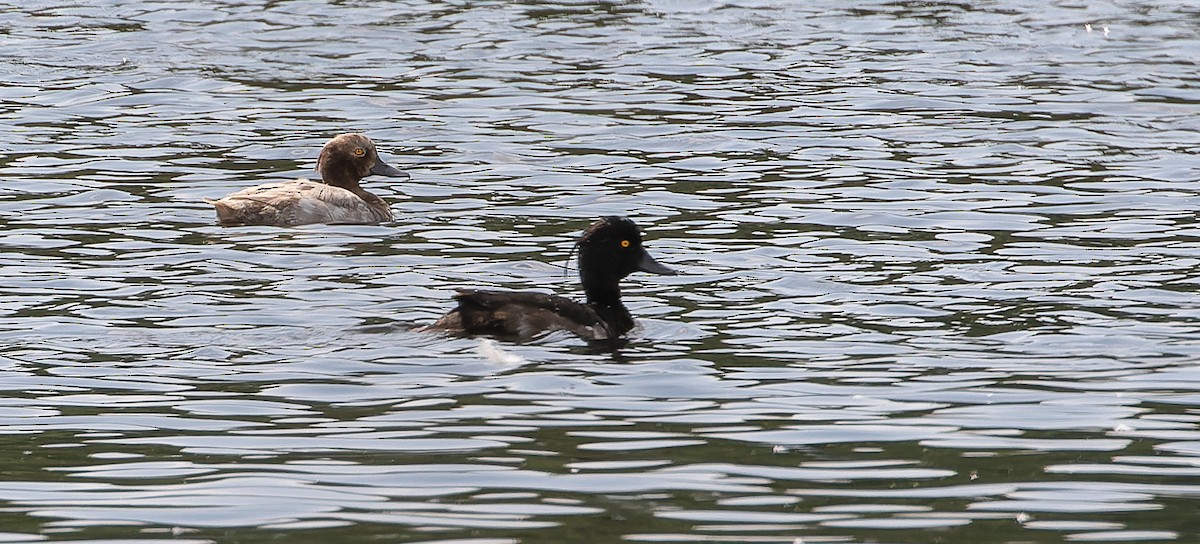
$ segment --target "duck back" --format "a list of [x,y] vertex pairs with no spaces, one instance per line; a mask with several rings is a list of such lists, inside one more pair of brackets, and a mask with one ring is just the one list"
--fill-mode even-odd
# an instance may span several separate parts
[[308,180],[297,180],[289,182],[266,184],[248,188],[215,201],[206,200],[216,207],[219,224],[226,226],[251,225],[293,226],[316,223],[371,224],[392,220],[393,216],[384,201],[368,194],[368,200],[349,190]]
[[544,332],[556,330],[566,330],[584,338],[600,340],[611,338],[615,336],[593,307],[564,297],[536,292],[495,291],[483,290],[458,290],[454,298],[458,304],[456,308],[431,325],[426,329],[473,335],[480,334],[507,337],[528,338]]

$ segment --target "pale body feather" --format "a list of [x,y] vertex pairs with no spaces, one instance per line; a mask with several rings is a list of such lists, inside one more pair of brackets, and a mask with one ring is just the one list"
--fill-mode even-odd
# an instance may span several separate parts
[[219,222],[223,225],[259,225],[292,226],[316,223],[371,224],[395,219],[384,201],[375,197],[373,204],[349,190],[314,181],[303,180],[265,184],[245,189],[215,201],[207,200],[217,208]]

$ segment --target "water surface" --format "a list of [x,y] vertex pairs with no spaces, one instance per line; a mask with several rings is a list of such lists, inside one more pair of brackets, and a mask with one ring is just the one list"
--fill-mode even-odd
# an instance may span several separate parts
[[[1200,241],[1200,81],[1196,69],[1200,9],[1186,1],[1103,4],[1007,0],[977,3],[731,1],[733,2],[274,2],[0,3],[0,446],[0,541],[355,542],[555,543],[562,542],[1194,542],[1200,498]],[[562,269],[574,239],[596,216],[634,217],[658,260],[686,274],[630,277],[625,296],[643,328],[619,350],[599,350],[561,333],[523,344],[437,337],[411,331],[448,310],[454,287],[537,288],[579,296],[574,272]],[[387,225],[219,228],[204,201],[258,183],[310,175],[318,149],[330,135],[365,131],[411,180],[367,178],[367,187],[390,202],[398,220]]]

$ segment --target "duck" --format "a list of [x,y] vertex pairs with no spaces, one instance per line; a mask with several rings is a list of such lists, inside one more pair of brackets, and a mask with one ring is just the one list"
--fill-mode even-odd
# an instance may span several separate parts
[[321,178],[320,182],[303,179],[278,183],[268,183],[245,189],[217,200],[204,199],[216,208],[218,223],[223,226],[264,225],[286,227],[318,223],[347,224],[374,224],[393,220],[394,216],[385,201],[361,188],[360,181],[371,174],[408,179],[409,175],[387,164],[379,157],[374,142],[364,134],[347,133],[335,136],[325,144],[320,153],[316,168]]
[[636,271],[665,275],[678,275],[676,271],[657,262],[643,247],[642,237],[636,224],[627,217],[609,216],[598,220],[585,230],[576,244],[579,254],[579,274],[586,298],[585,302],[541,292],[465,289],[459,289],[453,298],[458,306],[421,331],[438,331],[461,336],[483,335],[507,338],[527,339],[543,333],[559,330],[568,331],[588,341],[616,341],[635,327],[634,319],[621,300],[619,282]]

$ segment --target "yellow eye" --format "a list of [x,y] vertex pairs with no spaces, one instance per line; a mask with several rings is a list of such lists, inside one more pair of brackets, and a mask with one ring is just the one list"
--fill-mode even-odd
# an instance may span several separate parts
[[365,150],[361,148],[355,148],[353,152],[354,156],[361,157],[365,155]]
[[630,245],[630,241],[628,240],[621,240],[619,245],[623,248],[628,248]]

